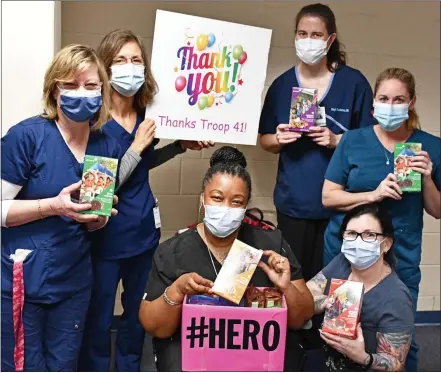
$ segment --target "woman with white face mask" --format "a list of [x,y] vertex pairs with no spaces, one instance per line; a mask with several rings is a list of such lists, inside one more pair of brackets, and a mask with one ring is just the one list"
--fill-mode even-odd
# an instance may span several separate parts
[[[419,267],[421,259],[421,246],[424,210],[436,219],[440,219],[440,190],[441,186],[440,163],[441,142],[439,138],[421,130],[415,107],[416,98],[414,77],[410,72],[399,68],[390,68],[379,74],[375,86],[374,116],[379,123],[375,126],[345,133],[328,167],[323,188],[323,202],[326,207],[335,210],[325,234],[325,264],[329,263],[340,251],[341,243],[338,233],[344,212],[360,204],[375,202],[384,204],[391,215],[395,229],[395,252],[398,260],[397,273],[410,290],[415,313],[417,303],[421,273]],[[421,192],[402,192],[394,172],[394,144],[406,142],[418,143],[422,144],[422,151],[417,153],[410,161],[410,168],[421,174],[422,184]],[[412,343],[406,366],[407,371],[416,371],[418,346]]]
[[320,350],[308,352],[306,364],[308,371],[364,371],[368,370],[379,371],[403,371],[411,340],[414,323],[412,300],[408,289],[399,278],[394,269],[394,254],[392,250],[395,238],[394,227],[385,207],[374,204],[367,204],[356,207],[345,215],[338,235],[342,239],[341,252],[328,265],[311,280],[306,283],[314,297],[316,315],[322,315],[329,303],[328,296],[330,279],[334,278],[364,283],[364,295],[361,307],[361,316],[356,339],[352,340],[320,331],[320,335],[325,344]]
[[157,86],[151,71],[145,48],[139,37],[128,30],[115,30],[104,37],[98,48],[98,53],[109,75],[111,90],[111,104],[110,111],[112,118],[104,127],[104,132],[116,139],[125,155],[121,161],[120,177],[127,181],[117,190],[121,215],[116,222],[112,220],[102,232],[95,233],[95,242],[93,255],[94,285],[79,365],[79,369],[85,371],[109,371],[111,362],[111,330],[117,286],[122,279],[124,291],[121,299],[123,308],[116,344],[116,370],[121,371],[139,371],[144,339],[144,332],[138,320],[139,305],[152,263],[153,254],[160,240],[160,223],[157,203],[150,188],[149,179],[149,169],[156,167],[189,149],[200,150],[214,144],[194,141],[177,141],[158,150],[153,149],[158,142],[154,140],[155,130],[155,122],[145,117],[145,107],[152,103],[157,90]]
[[[312,316],[313,310],[312,297],[302,277],[300,267],[290,248],[283,239],[280,230],[268,231],[242,223],[251,194],[251,181],[246,166],[246,159],[240,151],[231,147],[222,147],[215,152],[210,161],[210,167],[204,179],[200,202],[204,216],[203,223],[161,244],[155,254],[152,269],[139,314],[142,325],[154,338],[158,371],[181,371],[180,322],[184,297],[196,294],[212,294],[211,288],[233,243],[236,238],[257,249],[264,250],[262,259],[250,281],[255,286],[263,287],[274,286],[280,289],[286,297],[288,309],[288,330],[298,329]],[[289,371],[298,371],[301,364],[287,362],[291,357],[287,353],[284,367]],[[292,359],[300,359],[300,355],[293,354]],[[293,339],[288,332],[288,344]]]
[[[371,113],[372,97],[372,90],[366,78],[358,71],[346,65],[346,56],[338,39],[335,17],[328,5],[312,4],[301,9],[296,18],[295,49],[301,62],[274,80],[267,93],[260,120],[260,143],[263,149],[276,154],[280,154],[277,180],[274,193],[274,200],[277,211],[279,227],[299,260],[306,280],[308,280],[322,268],[323,246],[323,236],[331,212],[324,208],[321,201],[321,194],[325,171],[342,134],[346,131],[374,124]],[[302,134],[288,131],[293,86],[318,89],[318,103],[321,120],[307,133]]]

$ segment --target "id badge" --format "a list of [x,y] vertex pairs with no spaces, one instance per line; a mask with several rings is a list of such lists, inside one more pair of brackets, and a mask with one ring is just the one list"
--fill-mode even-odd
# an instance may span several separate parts
[[317,108],[317,112],[315,120],[315,125],[318,126],[326,126],[326,112],[325,107],[322,107],[318,106]]
[[157,229],[161,228],[161,221],[159,207],[158,201],[159,200],[155,199],[155,206],[153,209],[155,225],[156,230]]

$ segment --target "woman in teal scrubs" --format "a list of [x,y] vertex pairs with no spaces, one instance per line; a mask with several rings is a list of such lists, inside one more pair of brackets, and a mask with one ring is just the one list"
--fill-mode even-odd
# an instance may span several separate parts
[[[346,132],[343,136],[332,158],[326,173],[322,197],[324,206],[335,210],[325,233],[324,261],[325,266],[340,253],[342,244],[337,234],[345,212],[361,204],[376,202],[384,204],[392,217],[395,230],[395,251],[398,261],[396,270],[400,278],[410,290],[413,299],[414,313],[416,310],[421,273],[419,267],[421,259],[421,248],[424,210],[433,217],[440,219],[440,160],[441,142],[439,138],[421,130],[419,120],[415,108],[415,80],[411,73],[403,69],[392,68],[384,71],[377,79],[374,92],[374,116],[379,124],[374,126]],[[394,173],[394,144],[409,142],[422,144],[422,151],[417,153],[410,163],[411,168],[421,174],[422,182],[421,192],[403,192]],[[413,340],[405,367],[407,371],[416,371],[418,347]]]

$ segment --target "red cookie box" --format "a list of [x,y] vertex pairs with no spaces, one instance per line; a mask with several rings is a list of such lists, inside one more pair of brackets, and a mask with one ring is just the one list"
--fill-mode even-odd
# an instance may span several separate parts
[[332,334],[353,339],[357,338],[357,326],[359,321],[364,291],[364,287],[363,283],[337,279],[331,279],[328,298],[330,303],[325,312],[322,331]]

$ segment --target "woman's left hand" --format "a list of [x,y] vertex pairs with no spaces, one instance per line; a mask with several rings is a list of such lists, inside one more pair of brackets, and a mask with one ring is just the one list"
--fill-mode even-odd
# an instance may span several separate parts
[[418,172],[422,174],[424,178],[430,178],[432,173],[433,164],[428,153],[425,151],[420,151],[422,152],[417,152],[415,156],[411,158],[409,164],[412,169],[413,170]]
[[183,150],[187,150],[187,149],[200,151],[201,150],[207,148],[212,147],[216,144],[215,143],[211,141],[197,141],[183,140],[179,140],[181,146]]
[[266,273],[268,277],[275,286],[282,290],[287,289],[291,284],[291,277],[290,266],[289,262],[287,258],[270,250],[266,250],[268,251],[263,251],[263,255],[268,257],[267,265],[261,261],[257,265]]
[[357,329],[357,338],[353,340],[328,333],[320,331],[321,338],[331,347],[356,363],[362,365],[367,364],[369,356],[365,349],[365,344],[363,335],[362,330],[360,324],[358,324]]

